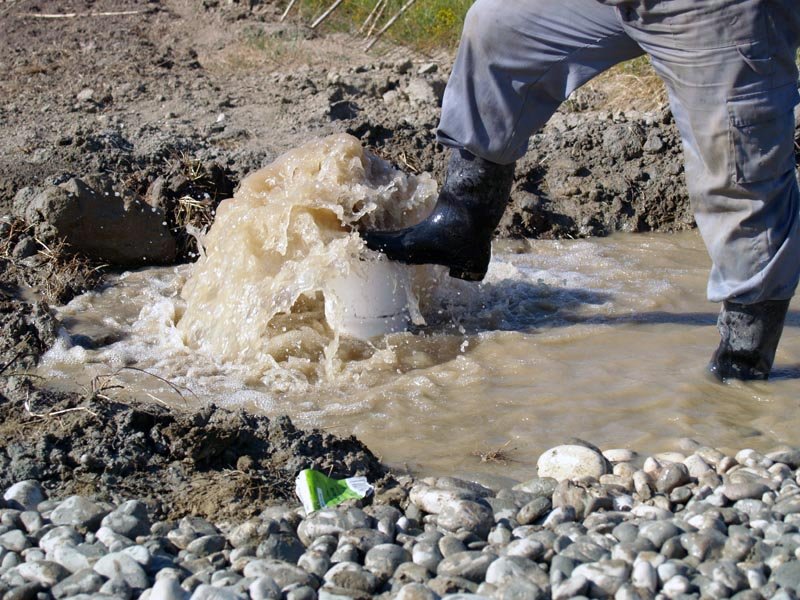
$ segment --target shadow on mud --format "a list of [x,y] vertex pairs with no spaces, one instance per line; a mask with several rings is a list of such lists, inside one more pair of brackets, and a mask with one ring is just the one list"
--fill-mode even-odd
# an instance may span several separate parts
[[[496,283],[482,284],[480,293],[469,302],[443,302],[443,310],[453,312],[457,321],[460,313],[462,323],[470,334],[498,330],[534,333],[537,328],[566,326],[574,324],[626,324],[631,323],[712,326],[717,324],[718,308],[705,312],[670,312],[664,311],[630,312],[618,314],[579,314],[583,306],[600,306],[613,300],[614,294],[583,288],[558,287],[542,283],[533,283],[509,279]],[[800,327],[800,310],[790,310],[786,318],[785,327]],[[503,320],[498,323],[486,318],[498,313],[502,312]],[[475,311],[473,316],[465,314],[469,310]]]
[[449,332],[452,328],[458,330],[461,334],[474,335],[485,332],[498,331],[517,331],[525,333],[534,333],[543,327],[562,326],[574,323],[578,312],[585,306],[600,306],[612,300],[612,294],[589,289],[552,286],[543,282],[535,283],[510,279],[494,283],[483,283],[479,288],[463,287],[448,291],[445,296],[438,299],[436,309],[425,314],[428,325],[420,330],[429,333]]
[[[443,311],[452,317],[452,321],[433,324],[420,330],[428,334],[452,333],[455,328],[462,334],[474,335],[495,331],[516,331],[532,335],[538,331],[580,324],[609,325],[640,324],[662,324],[707,327],[716,327],[718,314],[717,310],[706,312],[670,312],[664,311],[630,312],[622,314],[580,314],[584,306],[600,306],[612,300],[613,294],[582,288],[555,287],[543,283],[535,284],[508,279],[497,283],[483,285],[480,294],[465,303],[443,303]],[[788,365],[776,365],[771,374],[770,380],[800,379],[800,364]],[[800,310],[790,310],[787,315],[785,329],[800,327]]]

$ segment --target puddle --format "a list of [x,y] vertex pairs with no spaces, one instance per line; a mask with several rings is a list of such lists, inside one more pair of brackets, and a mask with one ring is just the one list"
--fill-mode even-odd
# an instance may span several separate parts
[[[800,315],[793,305],[777,357],[774,381],[766,383],[719,385],[703,369],[718,341],[715,323],[718,306],[704,300],[708,259],[696,232],[671,235],[622,235],[593,240],[497,242],[487,279],[479,285],[449,279],[441,268],[410,268],[404,292],[412,330],[361,340],[348,336],[325,300],[336,294],[336,281],[362,262],[381,259],[365,252],[347,225],[361,218],[381,227],[416,221],[435,195],[435,185],[428,178],[406,178],[342,137],[329,139],[316,156],[293,156],[245,181],[241,193],[221,209],[205,241],[207,256],[200,264],[127,272],[111,279],[105,289],[81,296],[59,310],[68,332],[40,366],[42,374],[60,379],[65,386],[109,386],[108,394],[190,406],[209,402],[272,414],[288,414],[301,426],[317,426],[341,435],[355,434],[387,463],[419,473],[477,474],[482,472],[522,479],[534,473],[536,457],[545,449],[576,435],[604,447],[629,447],[649,453],[670,449],[685,435],[716,447],[768,449],[779,442],[794,442],[798,427],[797,380],[800,375]],[[507,462],[483,462],[480,456],[502,447]]]

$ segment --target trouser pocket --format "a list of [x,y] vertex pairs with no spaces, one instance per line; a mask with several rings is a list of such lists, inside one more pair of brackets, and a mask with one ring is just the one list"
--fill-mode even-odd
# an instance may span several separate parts
[[795,164],[794,141],[794,107],[800,99],[796,84],[791,84],[777,88],[728,98],[727,104],[730,126],[731,155],[733,159],[731,173],[737,183],[752,183],[774,179],[793,169]]

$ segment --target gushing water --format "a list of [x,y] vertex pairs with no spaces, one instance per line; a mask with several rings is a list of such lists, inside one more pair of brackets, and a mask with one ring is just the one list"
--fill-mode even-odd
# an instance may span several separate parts
[[[279,370],[296,380],[317,381],[324,374],[329,379],[341,370],[341,363],[357,357],[339,344],[345,311],[349,309],[341,300],[349,278],[356,282],[360,273],[388,260],[367,250],[353,227],[359,222],[367,226],[397,227],[407,220],[417,220],[431,206],[436,184],[427,176],[408,176],[390,167],[387,163],[365,152],[355,138],[343,134],[306,144],[246,178],[234,198],[220,204],[213,226],[201,242],[205,250],[180,294],[187,305],[177,324],[184,343],[222,362],[246,365],[259,378]],[[422,322],[416,303],[426,269],[417,269],[415,283],[403,267],[394,267],[398,276],[393,283],[416,322]]]

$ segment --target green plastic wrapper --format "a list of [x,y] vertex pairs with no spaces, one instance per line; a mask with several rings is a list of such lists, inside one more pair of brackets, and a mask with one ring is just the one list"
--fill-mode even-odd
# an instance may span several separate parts
[[330,478],[318,471],[307,469],[300,471],[296,479],[296,492],[308,514],[326,507],[335,506],[349,499],[361,499],[373,493],[374,488],[365,477],[353,477],[340,480]]

